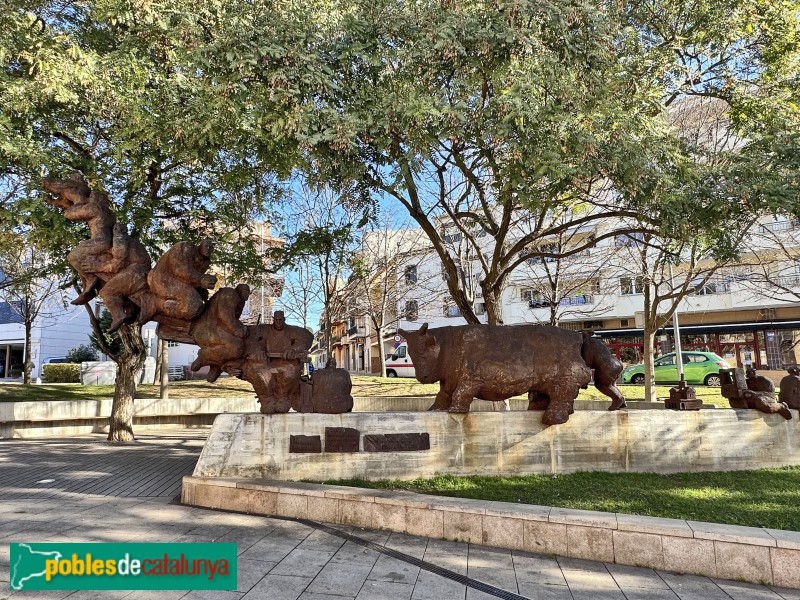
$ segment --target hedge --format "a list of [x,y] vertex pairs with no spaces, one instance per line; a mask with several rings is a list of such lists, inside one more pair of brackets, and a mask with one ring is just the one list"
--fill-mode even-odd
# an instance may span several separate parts
[[44,379],[49,383],[80,383],[80,363],[53,363],[51,364],[44,364],[42,368]]

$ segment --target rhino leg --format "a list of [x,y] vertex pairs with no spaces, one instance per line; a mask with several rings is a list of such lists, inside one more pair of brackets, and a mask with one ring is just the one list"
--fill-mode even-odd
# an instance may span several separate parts
[[469,413],[471,402],[473,401],[475,394],[475,390],[465,386],[460,385],[455,391],[454,390],[452,403],[449,409],[449,412],[454,413]]
[[596,381],[595,383],[595,387],[604,394],[608,396],[612,399],[612,402],[608,409],[610,411],[614,411],[626,407],[626,403],[625,399],[620,391],[613,383],[609,384],[603,384]]
[[542,423],[549,425],[561,424],[567,422],[570,414],[574,412],[573,404],[575,399],[578,395],[580,386],[576,385],[571,386],[561,385],[549,391],[550,402],[542,417]]
[[528,393],[529,404],[527,410],[546,410],[550,402],[549,396],[545,393],[533,390]]
[[427,409],[430,411],[445,411],[450,409],[452,402],[452,395],[440,387],[440,389],[436,396],[434,403]]

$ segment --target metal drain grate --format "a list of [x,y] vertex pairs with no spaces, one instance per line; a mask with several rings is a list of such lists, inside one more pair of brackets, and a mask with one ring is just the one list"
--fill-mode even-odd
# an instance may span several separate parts
[[418,567],[425,570],[465,585],[469,587],[505,600],[531,600],[526,597],[496,587],[460,574],[450,570],[390,548],[385,547],[370,541],[318,522],[305,519],[278,517],[272,516],[276,518],[297,522],[347,540]]

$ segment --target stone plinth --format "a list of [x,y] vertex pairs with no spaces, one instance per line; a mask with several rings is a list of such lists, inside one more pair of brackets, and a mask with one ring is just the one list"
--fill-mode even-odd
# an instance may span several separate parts
[[548,427],[541,423],[538,411],[456,414],[437,412],[260,415],[256,414],[225,414],[218,416],[193,475],[200,477],[258,478],[293,480],[373,479],[410,479],[441,474],[466,475],[506,475],[553,474],[595,470],[604,471],[661,472],[737,470],[800,464],[797,410],[794,419],[786,422],[781,416],[746,410],[719,410],[688,412],[652,410],[644,411],[577,411],[566,424]]

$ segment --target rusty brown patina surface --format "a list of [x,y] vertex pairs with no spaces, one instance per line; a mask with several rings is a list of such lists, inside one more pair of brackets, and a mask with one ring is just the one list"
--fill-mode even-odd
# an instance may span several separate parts
[[400,332],[406,338],[418,380],[423,383],[440,382],[440,390],[430,410],[446,410],[456,413],[468,412],[474,398],[497,401],[527,392],[529,399],[529,410],[544,410],[542,421],[546,424],[565,424],[573,410],[573,403],[580,389],[588,386],[594,373],[595,387],[612,399],[610,411],[625,407],[624,398],[614,384],[622,370],[622,365],[601,342],[587,334],[544,325],[517,325],[511,326],[469,325],[429,329],[425,323],[417,332]]

